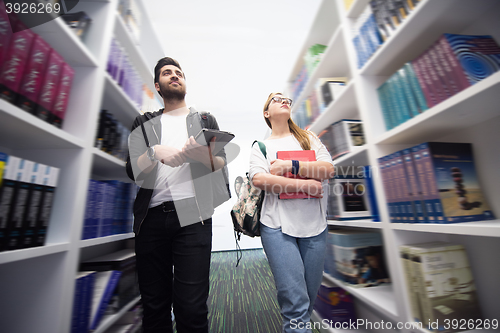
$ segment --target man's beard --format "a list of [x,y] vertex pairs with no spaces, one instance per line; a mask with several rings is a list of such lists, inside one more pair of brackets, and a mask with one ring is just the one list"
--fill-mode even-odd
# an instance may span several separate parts
[[184,86],[179,86],[183,89],[170,89],[169,85],[171,84],[169,83],[165,86],[160,85],[160,91],[162,95],[162,97],[168,100],[175,100],[180,101],[184,100],[186,93]]

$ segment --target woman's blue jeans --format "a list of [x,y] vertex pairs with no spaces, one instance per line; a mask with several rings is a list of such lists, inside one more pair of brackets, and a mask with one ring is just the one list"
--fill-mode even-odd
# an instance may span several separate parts
[[281,228],[273,229],[266,226],[261,223],[260,228],[262,243],[272,271],[277,289],[277,296],[283,320],[283,332],[287,333],[294,332],[311,332],[306,328],[309,323],[314,304],[322,279],[326,248],[327,228],[319,235],[306,238],[293,237],[282,233]]

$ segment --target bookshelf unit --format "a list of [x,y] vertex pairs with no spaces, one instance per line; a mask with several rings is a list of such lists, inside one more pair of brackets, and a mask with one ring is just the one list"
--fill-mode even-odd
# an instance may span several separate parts
[[[66,333],[70,331],[76,274],[81,261],[115,251],[131,245],[133,232],[86,240],[81,240],[89,179],[112,179],[128,181],[123,161],[93,147],[100,109],[107,109],[123,124],[129,128],[139,109],[106,71],[112,36],[116,38],[124,48],[144,84],[154,93],[153,68],[159,58],[164,56],[159,39],[147,18],[147,11],[141,0],[135,0],[143,16],[139,42],[134,41],[118,11],[119,0],[81,0],[70,12],[85,11],[93,20],[83,42],[73,33],[61,17],[31,29],[49,43],[75,71],[67,112],[61,130],[5,101],[0,99],[0,151],[37,162],[61,168],[59,176],[45,246],[0,252],[0,288],[2,292],[0,320],[2,331],[21,333]],[[104,333],[128,309],[137,303],[137,298],[117,314],[106,318],[96,332]]]
[[[343,287],[355,295],[358,318],[376,322],[385,321],[411,323],[411,313],[402,264],[399,257],[399,245],[438,240],[458,243],[465,246],[474,277],[481,308],[485,319],[500,319],[498,303],[500,291],[496,277],[500,276],[498,255],[500,247],[500,187],[498,144],[500,144],[500,112],[498,105],[500,90],[500,71],[462,91],[424,112],[390,130],[386,129],[376,89],[398,69],[425,51],[443,33],[490,35],[500,44],[500,2],[492,0],[477,1],[471,0],[422,0],[392,34],[376,51],[361,68],[357,68],[357,54],[352,42],[354,21],[370,3],[366,0],[354,0],[348,10],[344,7],[344,0],[323,0],[308,36],[289,77],[285,91],[292,95],[294,81],[304,64],[303,56],[308,48],[317,42],[328,46],[294,103],[291,117],[312,92],[317,79],[324,77],[345,76],[350,80],[343,92],[310,125],[309,129],[317,134],[334,122],[346,118],[359,119],[363,121],[366,144],[334,161],[337,166],[362,165],[378,166],[378,158],[426,141],[469,142],[473,144],[475,164],[482,190],[497,220],[447,224],[428,224],[390,223],[382,181],[379,172],[372,173],[381,222],[373,222],[369,220],[347,221],[328,221],[329,225],[381,231],[383,237],[386,260],[392,283],[388,286],[357,288],[349,286],[325,274],[325,282]],[[406,333],[426,333],[426,329],[410,328],[395,330]],[[322,332],[342,332],[346,330],[322,329]],[[313,320],[319,324],[322,319],[314,313]]]

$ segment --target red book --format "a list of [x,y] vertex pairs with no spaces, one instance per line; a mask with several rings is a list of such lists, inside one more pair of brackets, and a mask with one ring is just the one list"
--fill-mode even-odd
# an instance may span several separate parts
[[36,101],[38,100],[38,96],[40,92],[44,74],[51,47],[41,36],[36,35],[33,42],[29,58],[28,58],[19,90],[19,95],[17,105],[24,110],[28,112],[33,113],[36,107]]
[[[296,151],[277,151],[277,159],[284,160],[289,160],[308,161],[316,161],[315,150],[300,150]],[[304,193],[299,192],[295,193],[281,193],[279,196],[280,199],[296,199],[313,198],[317,198]],[[297,175],[294,175],[290,172],[289,172],[282,176],[289,178],[306,179]]]
[[62,69],[58,92],[57,92],[52,115],[51,123],[57,127],[61,129],[63,120],[64,120],[67,107],[74,74],[74,70],[71,66],[64,62]]
[[42,88],[38,96],[37,107],[35,114],[38,117],[46,121],[49,121],[56,98],[56,94],[58,90],[62,68],[63,68],[64,60],[56,50],[51,49],[42,83]]

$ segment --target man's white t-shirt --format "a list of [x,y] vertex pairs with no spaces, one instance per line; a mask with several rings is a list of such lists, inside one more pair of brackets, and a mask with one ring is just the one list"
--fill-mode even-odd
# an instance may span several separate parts
[[[195,197],[194,187],[190,170],[189,163],[184,163],[183,165],[174,168],[158,162],[158,170],[156,184],[150,204],[150,207],[154,207],[166,201],[175,201]],[[162,130],[161,139],[161,145],[171,146],[178,149],[182,149],[187,141],[188,137],[186,122],[186,118],[187,114],[177,115],[170,115],[165,113],[161,115],[161,126]]]
[[[319,234],[327,227],[326,214],[328,187],[328,182],[324,180],[323,185],[324,192],[322,199],[289,199],[281,200],[278,195],[266,191],[261,213],[261,223],[271,228],[277,228],[281,227],[283,233],[295,237],[311,237]],[[276,159],[276,153],[279,151],[285,151],[302,150],[300,145],[293,135],[282,138],[262,141],[266,144],[267,160],[263,155],[257,143],[253,146],[250,159],[249,175],[251,180],[258,172],[270,173],[270,162]],[[333,164],[331,157],[326,148],[317,137],[310,135],[311,149],[315,151],[317,161],[325,161]]]

